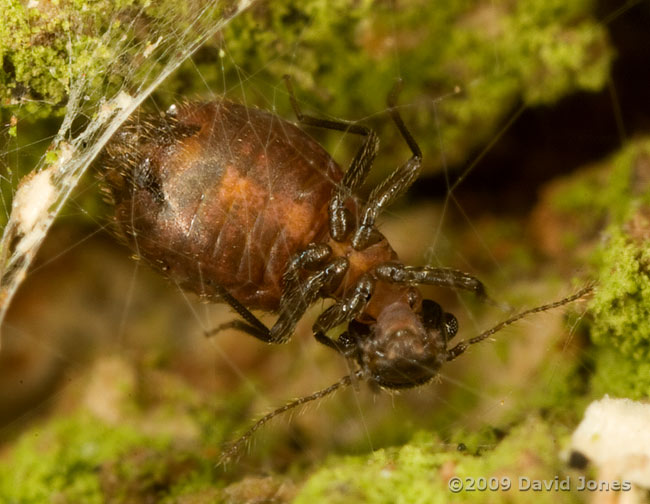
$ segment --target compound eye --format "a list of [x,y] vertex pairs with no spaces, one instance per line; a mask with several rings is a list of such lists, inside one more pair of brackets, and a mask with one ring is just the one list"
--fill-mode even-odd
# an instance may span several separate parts
[[430,329],[437,329],[440,327],[440,323],[442,315],[442,310],[439,304],[429,299],[422,300],[422,320],[425,326]]
[[444,323],[447,339],[449,341],[457,334],[459,327],[458,321],[454,315],[450,313],[444,313]]

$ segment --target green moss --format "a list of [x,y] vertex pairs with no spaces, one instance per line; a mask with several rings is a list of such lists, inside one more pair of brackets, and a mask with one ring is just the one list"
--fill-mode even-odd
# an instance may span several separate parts
[[112,93],[126,80],[134,90],[149,81],[166,60],[164,55],[156,57],[150,53],[161,41],[181,45],[185,38],[197,37],[207,24],[214,24],[221,14],[216,5],[199,13],[198,7],[189,4],[163,0],[152,2],[145,0],[63,0],[55,2],[23,2],[12,0],[0,0],[4,20],[0,28],[0,60],[4,71],[0,75],[0,105],[9,107],[21,118],[34,118],[62,114],[69,95],[73,89],[82,92],[84,104],[92,103]]
[[607,393],[622,397],[637,398],[648,397],[650,393],[650,376],[648,363],[650,359],[650,279],[648,272],[650,256],[646,245],[640,245],[633,242],[620,230],[613,230],[599,257],[599,283],[593,300],[590,305],[593,320],[591,328],[591,337],[597,348],[595,360],[596,366],[596,374],[594,378],[594,388],[599,393]]
[[[283,73],[292,73],[303,88],[318,88],[317,96],[336,99],[331,113],[375,112],[383,107],[385,96],[396,75],[402,75],[413,89],[433,89],[439,95],[451,93],[457,84],[468,94],[450,108],[458,110],[454,122],[475,126],[485,117],[504,114],[502,108],[523,95],[528,103],[548,103],[575,89],[600,90],[608,73],[611,56],[604,28],[591,17],[592,1],[566,3],[531,0],[516,3],[455,1],[433,7],[422,1],[396,7],[368,0],[307,1],[286,0],[269,4],[258,4],[229,25],[223,35],[226,51],[239,67],[230,71],[234,83],[243,75],[260,72],[278,82]],[[9,0],[3,0],[4,20],[0,37],[3,42],[0,57],[8,71],[3,75],[0,90],[4,105],[26,98],[39,100],[40,105],[61,103],[69,92],[72,79],[104,74],[103,69],[118,56],[114,42],[125,37],[135,43],[140,34],[132,30],[133,23],[142,31],[142,23],[168,19],[172,11],[174,27],[180,32],[192,15],[189,5],[175,3],[171,12],[167,3],[124,0],[120,2],[68,0],[46,8]],[[185,95],[204,90],[205,82],[217,85],[223,81],[213,53],[196,61],[204,79],[194,79],[196,68],[191,64],[166,86]],[[133,13],[144,8],[147,18],[131,19]],[[399,62],[394,56],[399,49]],[[484,92],[493,94],[488,100]],[[110,29],[110,39],[104,36]]]
[[[477,438],[468,437],[469,444],[476,442],[483,448],[479,457],[467,450],[459,451],[457,444],[444,443],[431,433],[421,433],[410,443],[398,448],[379,450],[367,457],[348,457],[332,459],[308,480],[295,500],[297,504],[316,502],[342,503],[347,502],[387,503],[399,502],[422,503],[481,501],[486,502],[545,502],[556,502],[557,492],[525,492],[517,490],[518,479],[521,475],[531,479],[553,480],[556,476],[563,477],[563,464],[558,456],[560,440],[567,434],[563,429],[550,426],[538,419],[532,418],[512,430],[501,442],[494,443],[494,437],[481,435]],[[464,478],[508,478],[512,485],[511,490],[503,492],[483,491],[464,491],[454,494],[448,489],[448,479],[455,476]],[[563,494],[564,501],[579,501],[579,494]]]
[[596,371],[591,381],[592,392],[595,397],[601,397],[606,394],[615,397],[621,397],[633,399],[647,399],[650,395],[650,362],[640,362],[628,357],[616,349],[600,346],[594,353],[594,363]]
[[[592,1],[580,1],[565,5],[558,1],[528,0],[517,3],[461,0],[433,6],[424,0],[397,4],[367,0],[308,1],[286,0],[275,2],[260,2],[231,22],[157,91],[155,99],[162,105],[188,98],[224,92],[233,98],[268,109],[277,108],[282,116],[293,117],[281,83],[283,73],[295,77],[297,94],[311,112],[354,120],[374,117],[385,108],[386,95],[398,76],[405,80],[403,104],[418,104],[404,109],[410,128],[424,151],[425,171],[433,172],[441,169],[440,141],[444,147],[446,164],[461,164],[490,139],[519,102],[529,105],[548,104],[577,91],[601,89],[608,75],[612,57],[605,27],[594,18]],[[45,146],[41,141],[54,134],[59,124],[48,124],[48,131],[33,123],[39,118],[61,114],[71,89],[82,86],[87,106],[127,83],[127,92],[140,88],[165,65],[165,56],[152,57],[142,64],[143,47],[154,47],[161,35],[163,44],[188,27],[192,14],[189,4],[170,1],[108,0],[66,0],[51,5],[29,8],[34,3],[0,0],[5,20],[0,27],[0,58],[5,71],[0,73],[0,104],[19,119],[19,126],[11,130],[28,149],[13,166],[18,179],[33,167],[29,160],[40,157]],[[391,122],[384,116],[368,122],[378,129],[386,148],[382,153],[382,161],[371,173],[371,185],[404,161],[407,149]],[[349,161],[356,143],[341,143],[337,134],[325,137],[326,147],[339,159]],[[84,113],[91,118],[97,111],[89,107]]]
[[523,85],[523,96],[526,103],[533,105],[554,102],[572,90],[596,91],[602,88],[607,77],[612,56],[603,27],[597,28],[586,14],[593,8],[593,2],[589,0],[568,3],[556,0],[542,1],[518,2],[514,13],[507,21],[504,28],[503,55],[512,65],[510,70]]
[[590,233],[602,229],[604,222],[608,223],[604,237],[590,259],[594,268],[598,284],[589,308],[591,317],[589,325],[591,341],[596,345],[593,355],[595,374],[593,378],[593,393],[635,398],[647,397],[650,393],[650,379],[646,379],[650,350],[650,278],[648,274],[650,262],[647,240],[650,235],[647,218],[650,193],[646,175],[650,150],[650,139],[640,139],[628,145],[608,161],[584,173],[575,176],[554,193],[553,204],[558,211],[574,220],[579,230],[591,229]]
[[621,232],[610,237],[606,248],[602,251],[600,283],[591,305],[591,310],[595,318],[592,328],[592,340],[599,345],[606,345],[618,351],[625,356],[637,362],[650,361],[650,332],[648,324],[650,317],[650,278],[647,273],[650,255],[646,247],[642,247],[630,242]]
[[[593,1],[572,2],[570,6],[560,1],[529,0],[515,3],[454,1],[434,6],[424,1],[400,4],[342,0],[334,2],[286,0],[255,6],[224,29],[222,45],[212,50],[208,47],[165,89],[174,95],[206,94],[206,83],[214,90],[243,81],[234,89],[244,95],[240,98],[265,108],[278,107],[282,115],[293,117],[287,100],[282,94],[281,76],[288,73],[294,77],[299,98],[319,113],[353,120],[375,115],[385,108],[385,99],[397,76],[404,78],[405,90],[401,102],[420,104],[404,113],[409,115],[409,126],[425,151],[425,171],[440,169],[439,141],[445,146],[445,160],[451,164],[463,162],[475,147],[494,137],[494,131],[522,99],[527,105],[549,104],[572,92],[600,90],[606,81],[612,57],[605,28],[592,17]],[[406,148],[387,119],[376,122],[382,139],[389,144],[382,166],[388,171],[402,161]],[[330,151],[340,147],[338,138],[331,141]],[[204,80],[191,77],[198,67]],[[371,176],[383,177],[380,166]],[[225,78],[215,60],[222,60]],[[349,159],[350,152],[341,152],[341,159]],[[441,137],[430,134],[434,126]]]
[[66,502],[101,503],[101,499],[98,469],[106,461],[118,459],[132,449],[143,445],[162,449],[168,444],[168,440],[149,438],[126,426],[110,426],[87,415],[80,415],[53,421],[44,428],[37,428],[27,433],[14,447],[10,461],[0,462],[0,502],[38,503],[49,502],[54,495]]
[[212,397],[209,404],[193,389],[173,375],[147,370],[141,377],[125,362],[110,357],[99,362],[88,378],[87,402],[71,412],[59,415],[44,425],[28,429],[0,459],[0,503],[19,502],[23,504],[50,502],[53,497],[62,502],[98,503],[105,502],[160,502],[163,497],[186,495],[205,489],[218,489],[225,484],[219,480],[215,461],[225,437],[231,435],[233,415],[250,402],[250,395],[233,393],[224,405]]
[[64,103],[75,80],[104,75],[104,69],[117,55],[106,45],[111,42],[103,38],[101,34],[110,27],[114,31],[115,40],[126,33],[114,20],[115,13],[134,2],[109,2],[97,1],[89,2],[75,1],[59,2],[55,5],[46,6],[39,4],[33,7],[24,2],[4,0],[2,7],[4,21],[0,33],[0,39],[3,43],[0,57],[5,71],[0,79],[0,99],[3,106],[22,105],[15,110],[23,118],[34,114],[41,116],[59,112],[58,106]]

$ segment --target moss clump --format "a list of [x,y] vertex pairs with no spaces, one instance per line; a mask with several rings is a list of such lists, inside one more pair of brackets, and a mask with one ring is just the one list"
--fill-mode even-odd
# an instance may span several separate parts
[[601,26],[597,28],[588,14],[593,8],[593,2],[589,0],[578,1],[569,3],[556,0],[546,1],[517,2],[511,16],[505,21],[503,32],[505,38],[502,43],[503,56],[510,62],[508,71],[521,83],[524,101],[532,105],[553,103],[572,90],[596,91],[602,88],[609,70],[612,54]]
[[607,345],[633,361],[640,362],[650,362],[650,278],[649,274],[650,254],[647,249],[630,242],[621,232],[608,239],[607,247],[602,251],[600,284],[590,308],[594,316],[594,322],[592,328],[592,340],[599,345]]
[[596,371],[591,382],[592,391],[594,396],[601,397],[606,394],[616,397],[621,397],[633,399],[644,399],[650,397],[650,362],[641,362],[628,357],[616,349],[601,345],[594,354],[594,362]]
[[[17,114],[27,117],[33,114],[43,116],[59,110],[57,106],[65,102],[75,79],[89,79],[105,74],[105,68],[118,56],[110,46],[111,41],[101,36],[109,29],[113,31],[114,41],[127,33],[126,28],[117,18],[117,13],[134,5],[134,1],[125,0],[118,2],[76,0],[52,3],[42,2],[21,2],[11,1],[3,3],[3,22],[0,28],[0,57],[4,70],[0,75],[0,102],[3,107],[21,105],[15,108]],[[104,80],[98,79],[97,85]]]
[[591,306],[593,317],[591,329],[591,339],[599,347],[595,357],[596,369],[594,384],[596,392],[637,399],[650,395],[650,292],[650,254],[646,247],[633,242],[619,230],[611,235],[606,245],[600,253],[599,284]]
[[[419,103],[414,115],[410,110],[409,126],[422,145],[427,162],[424,168],[433,171],[440,168],[439,141],[444,145],[446,161],[451,165],[464,161],[476,146],[494,137],[494,131],[518,102],[533,106],[552,103],[575,91],[598,91],[606,82],[613,54],[605,28],[593,16],[594,2],[587,0],[568,3],[558,0],[529,0],[518,2],[450,2],[433,5],[425,1],[391,4],[383,2],[338,0],[334,2],[285,0],[255,7],[231,23],[224,32],[224,46],[237,67],[227,67],[226,82],[238,82],[242,75],[255,75],[254,79],[241,84],[257,86],[253,93],[246,93],[245,98],[267,108],[273,102],[290,115],[287,100],[276,100],[283,73],[294,75],[299,93],[311,107],[328,115],[351,119],[361,119],[384,109],[386,96],[399,75],[406,81],[403,103]],[[387,128],[382,137],[400,148],[383,164],[390,171],[402,158],[405,148],[389,121],[384,121],[378,129]],[[219,85],[222,77],[212,55],[206,53],[199,63],[200,72]],[[170,84],[177,93],[205,92],[204,83],[197,79],[182,79]],[[431,132],[434,124],[442,138]]]
[[146,370],[141,374],[121,360],[109,357],[98,361],[87,378],[82,403],[74,410],[51,420],[44,426],[37,426],[25,432],[0,459],[0,503],[19,502],[23,504],[50,502],[100,503],[107,502],[159,502],[170,496],[192,495],[217,490],[224,486],[215,463],[226,432],[230,432],[235,411],[241,406],[240,399],[233,397],[225,404],[215,406],[215,399],[209,401],[173,375]]
[[82,502],[90,504],[102,502],[100,474],[102,465],[109,461],[117,460],[136,447],[145,446],[162,450],[169,444],[169,439],[156,439],[145,436],[133,429],[125,426],[115,427],[102,422],[88,415],[80,415],[53,421],[45,428],[32,430],[13,448],[10,460],[0,462],[0,502],[19,502],[23,504],[50,502],[54,496],[64,502]]
[[[550,220],[555,220],[555,235],[572,233],[576,242],[571,253],[587,242],[589,252],[583,258],[592,263],[598,284],[589,307],[591,317],[588,321],[591,339],[596,346],[591,356],[594,362],[593,392],[633,398],[647,397],[650,393],[650,375],[647,371],[650,358],[650,253],[647,248],[650,237],[650,139],[644,138],[632,142],[610,159],[556,184],[550,194],[549,203],[552,208]],[[567,246],[556,249],[570,252]],[[574,256],[573,265],[578,266]]]
[[647,371],[650,358],[650,255],[647,244],[650,237],[650,221],[647,217],[649,212],[650,187],[648,183],[650,170],[650,140],[643,139],[630,144],[612,159],[608,176],[598,189],[590,186],[590,191],[576,184],[567,194],[574,196],[564,200],[564,206],[573,205],[606,216],[608,227],[603,241],[592,257],[597,273],[598,283],[590,308],[591,315],[590,336],[596,346],[593,356],[595,367],[593,382],[594,392],[638,399],[650,395],[650,375]]
[[[318,87],[320,96],[336,99],[334,113],[381,108],[396,75],[403,75],[412,88],[432,88],[437,95],[451,93],[456,85],[471,85],[456,106],[470,98],[471,105],[459,108],[456,120],[478,124],[476,114],[492,107],[491,103],[511,103],[520,95],[530,104],[549,103],[574,90],[600,90],[607,76],[612,55],[604,28],[591,16],[594,8],[592,0],[572,2],[533,0],[511,4],[504,2],[452,2],[432,8],[428,2],[420,1],[395,7],[369,0],[304,1],[288,0],[258,4],[229,24],[223,34],[226,50],[240,68],[231,70],[233,83],[240,79],[236,72],[262,72],[278,81],[281,74],[292,72],[303,87]],[[67,0],[50,5],[43,2],[6,2],[3,6],[4,22],[0,28],[0,55],[5,69],[0,80],[0,95],[5,106],[23,98],[49,104],[61,103],[69,92],[72,78],[105,75],[110,63],[127,55],[114,52],[116,41],[126,38],[131,42],[119,45],[121,49],[141,43],[141,49],[173,28],[180,30],[197,14],[191,8],[164,2]],[[166,86],[183,94],[204,90],[205,82],[219,84],[223,77],[212,52],[197,59],[204,81],[182,72]],[[493,101],[475,91],[480,91],[493,93]],[[141,37],[148,30],[154,39]],[[400,54],[399,63],[394,56],[396,48]],[[195,72],[193,64],[186,69]]]
[[[70,94],[75,91],[83,97],[82,104],[91,103],[111,95],[126,81],[129,87],[129,91],[141,88],[155,76],[165,63],[169,53],[174,53],[200,38],[207,28],[220,20],[222,13],[217,3],[203,5],[182,3],[165,0],[153,2],[146,0],[64,0],[49,2],[45,0],[20,1],[2,0],[3,22],[0,26],[0,62],[3,70],[0,74],[0,106],[9,108],[20,118],[35,118],[61,114]],[[154,52],[159,47],[167,47],[167,51]]]
[[[322,502],[337,503],[342,502],[393,503],[393,502],[432,503],[479,501],[495,503],[516,501],[521,502],[556,502],[557,492],[519,491],[519,477],[524,476],[530,479],[553,480],[557,475],[562,479],[564,465],[558,457],[560,439],[567,434],[563,429],[552,427],[538,419],[533,418],[516,427],[501,441],[495,445],[493,435],[487,434],[485,438],[471,436],[470,443],[482,447],[479,457],[471,450],[459,450],[457,444],[443,443],[432,433],[421,433],[410,443],[398,448],[379,450],[368,457],[349,457],[332,459],[308,480],[296,498],[295,503]],[[448,482],[451,477],[468,478],[495,478],[501,482],[506,477],[511,483],[510,490],[502,492],[494,491],[462,491],[455,494],[450,491]],[[563,494],[564,502],[581,500],[576,492]]]

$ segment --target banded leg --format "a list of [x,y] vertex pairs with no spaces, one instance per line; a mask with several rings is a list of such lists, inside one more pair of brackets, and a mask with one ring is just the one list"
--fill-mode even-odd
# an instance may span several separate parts
[[292,257],[283,276],[283,288],[285,293],[293,291],[300,287],[300,273],[305,270],[314,271],[323,265],[331,255],[331,248],[326,244],[321,243],[317,244],[312,243],[303,250]]
[[399,131],[411,150],[412,156],[408,161],[397,169],[381,184],[373,190],[362,212],[361,222],[352,239],[352,245],[357,250],[362,250],[373,244],[379,236],[374,230],[375,222],[380,213],[412,185],[418,176],[421,168],[422,156],[421,150],[405,125],[396,107],[397,98],[401,89],[401,81],[398,82],[389,95],[387,102],[390,114]]
[[279,317],[270,330],[252,313],[238,301],[223,287],[217,286],[219,294],[244,320],[237,319],[223,324],[206,333],[208,337],[226,329],[236,329],[251,335],[267,343],[283,343],[289,340],[291,333],[297,322],[308,307],[318,296],[321,289],[340,283],[348,265],[347,259],[338,259],[325,267],[309,276],[304,282],[300,282],[300,271],[313,269],[323,264],[331,254],[331,249],[326,244],[313,244],[292,258],[284,276],[284,292],[280,302]]
[[473,293],[480,299],[485,300],[489,299],[487,295],[485,287],[481,281],[469,274],[461,271],[449,268],[436,268],[424,266],[422,267],[406,266],[398,263],[386,263],[377,267],[375,271],[378,278],[391,283],[415,285],[422,284],[461,289],[469,291]]
[[284,343],[289,340],[296,324],[310,305],[320,297],[321,290],[334,290],[340,283],[350,264],[346,258],[338,257],[323,269],[313,274],[294,288],[285,292],[282,297],[278,319],[270,330],[268,342],[275,343]]
[[379,138],[373,130],[363,125],[347,122],[330,120],[304,115],[301,110],[295,96],[289,75],[284,77],[292,107],[297,118],[300,123],[309,126],[357,134],[365,137],[363,143],[357,151],[342,180],[333,194],[329,206],[329,220],[330,234],[335,241],[344,241],[353,223],[348,211],[345,207],[345,201],[352,195],[354,191],[362,185],[366,178],[373,162],[376,157],[379,145]]
[[338,325],[352,320],[362,313],[369,301],[374,289],[375,281],[370,275],[364,275],[359,280],[348,296],[330,307],[320,315],[313,326],[313,330],[314,336],[317,341],[330,347],[345,355],[346,351],[346,343],[334,340],[327,336],[327,332]]

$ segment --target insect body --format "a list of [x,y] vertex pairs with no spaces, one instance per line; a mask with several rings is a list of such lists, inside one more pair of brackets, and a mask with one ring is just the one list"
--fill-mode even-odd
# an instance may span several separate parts
[[219,298],[225,289],[239,303],[251,309],[278,310],[282,293],[282,276],[292,256],[313,242],[323,240],[327,234],[327,207],[332,189],[341,180],[341,171],[321,147],[294,126],[268,113],[224,101],[180,106],[160,119],[149,118],[129,126],[119,133],[118,142],[110,146],[108,161],[114,168],[106,173],[115,204],[118,225],[138,253],[182,286],[206,296]]
[[[375,132],[359,124],[319,119],[301,114],[287,79],[291,102],[301,124],[354,133],[363,137],[363,142],[345,173],[313,139],[292,124],[272,114],[226,101],[187,104],[171,108],[164,116],[143,116],[125,126],[108,146],[103,159],[108,192],[115,206],[117,230],[139,255],[178,284],[213,300],[228,302],[242,318],[221,326],[239,329],[267,343],[286,343],[308,306],[321,297],[335,300],[317,319],[312,329],[317,340],[356,362],[363,377],[387,388],[405,388],[425,383],[435,375],[442,364],[465,351],[466,343],[448,350],[448,343],[458,330],[456,319],[433,301],[424,299],[417,287],[419,283],[465,289],[485,297],[482,282],[467,274],[453,269],[403,266],[383,235],[375,228],[376,217],[417,179],[421,164],[421,152],[395,108],[398,86],[387,99],[391,116],[413,155],[370,194],[366,203],[360,204],[353,195],[366,178],[379,146]],[[279,319],[268,329],[250,310],[275,311]],[[336,339],[329,338],[327,331],[346,322],[349,328]]]

